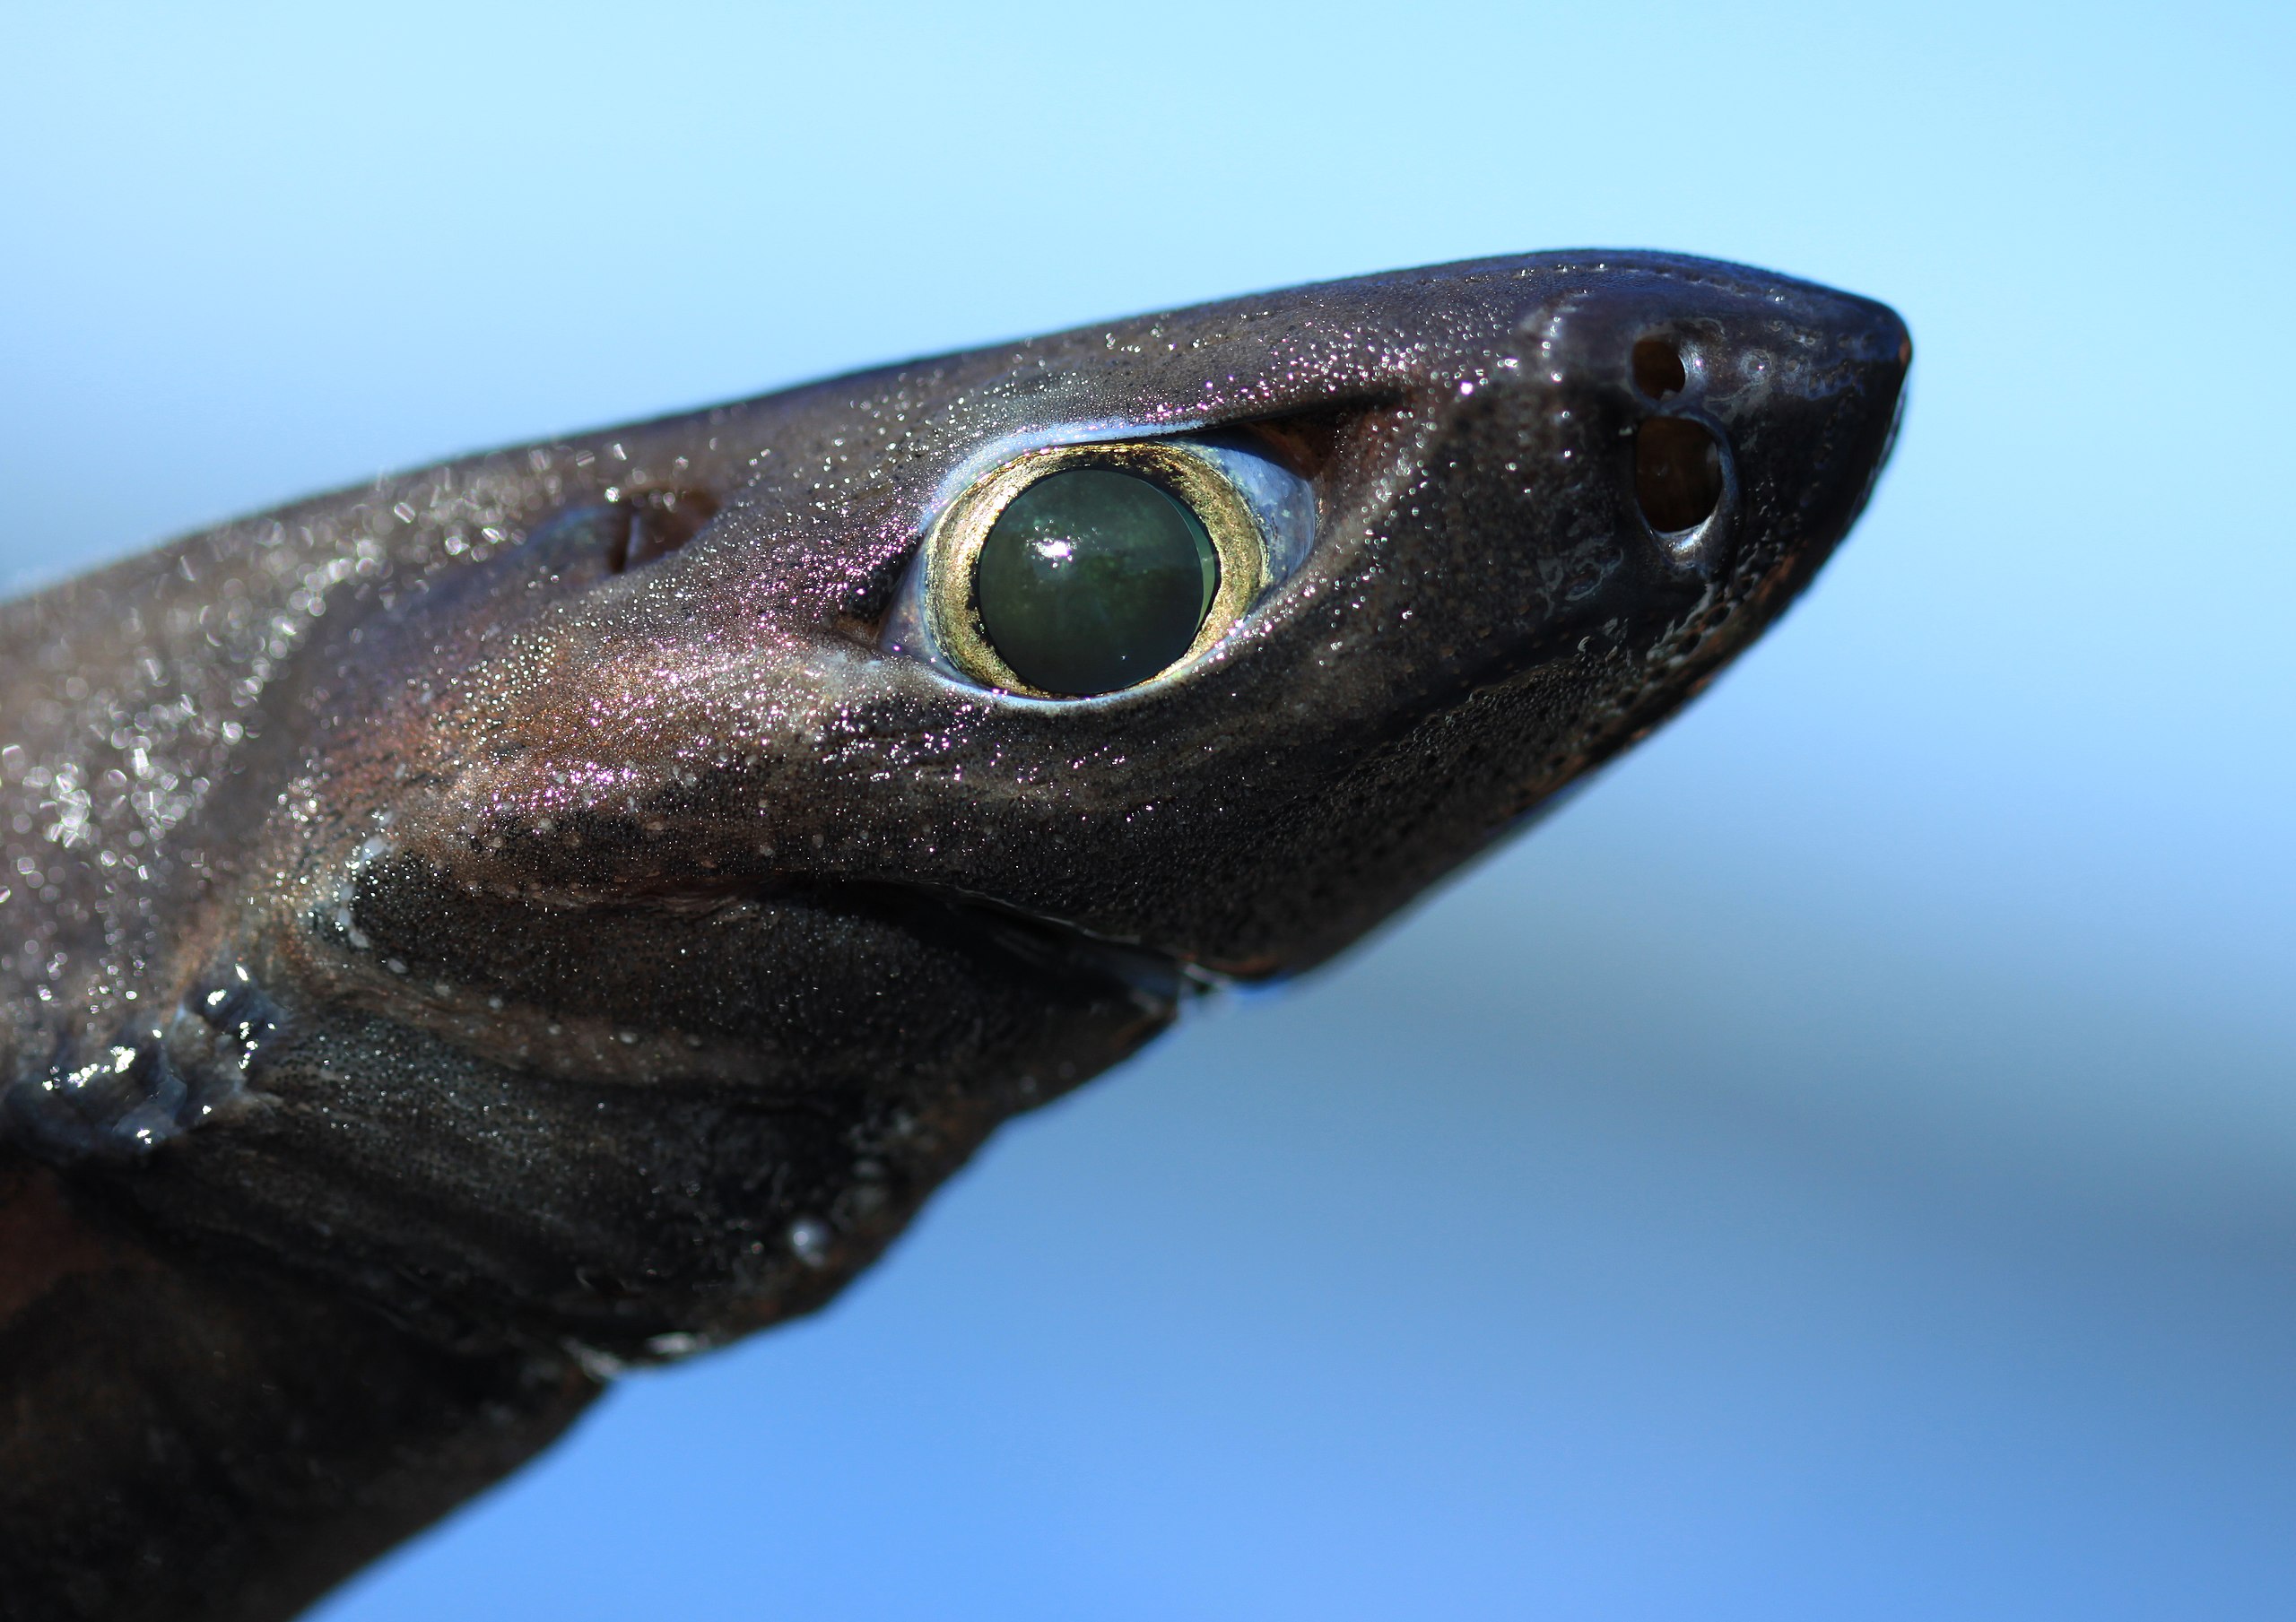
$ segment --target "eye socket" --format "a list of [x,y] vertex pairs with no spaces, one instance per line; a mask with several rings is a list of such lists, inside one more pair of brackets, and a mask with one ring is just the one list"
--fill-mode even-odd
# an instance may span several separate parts
[[959,670],[987,685],[1034,697],[1085,698],[1139,685],[1213,644],[1248,610],[1270,573],[1264,538],[1250,505],[1205,452],[1156,443],[1056,447],[1025,455],[991,473],[956,499],[934,528],[922,559],[925,605],[935,641]]

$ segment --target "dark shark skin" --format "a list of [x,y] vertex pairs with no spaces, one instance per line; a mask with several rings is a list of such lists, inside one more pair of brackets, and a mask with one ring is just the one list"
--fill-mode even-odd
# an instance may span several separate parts
[[[1675,256],[1591,252],[1500,259],[1303,288],[870,372],[694,414],[457,461],[219,527],[0,609],[0,1617],[278,1618],[545,1445],[620,1366],[717,1343],[822,1305],[893,1238],[927,1194],[1003,1121],[1125,1058],[1221,980],[1293,974],[1328,958],[1675,710],[1779,613],[1848,529],[1887,455],[1910,345],[1886,308],[1765,273]],[[927,525],[965,484],[1031,446],[1241,430],[1314,485],[1314,549],[1210,652],[1141,687],[1090,701],[1023,699],[967,684],[913,655],[889,619]],[[1635,433],[1657,415],[1701,422],[1726,447],[1720,507],[1688,536],[1656,533],[1636,504]],[[1637,387],[1631,351],[1656,334],[1685,358],[1678,393]]]

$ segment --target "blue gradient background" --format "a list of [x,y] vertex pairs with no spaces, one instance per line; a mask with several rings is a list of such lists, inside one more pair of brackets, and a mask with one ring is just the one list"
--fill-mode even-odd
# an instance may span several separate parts
[[2296,948],[2288,358],[2296,65],[2285,8],[1571,4],[820,8],[0,10],[0,572],[19,584],[376,470],[1103,316],[1422,261],[1578,243],[1664,246],[1769,265],[1892,300],[1920,346],[1900,454],[1855,539],[1792,617],[1696,707],[1554,817],[1327,974],[1209,1010],[1135,1065],[1005,1132],[881,1267],[821,1318],[616,1390],[565,1447],[346,1589],[324,1618],[2283,1618],[2296,1613]]

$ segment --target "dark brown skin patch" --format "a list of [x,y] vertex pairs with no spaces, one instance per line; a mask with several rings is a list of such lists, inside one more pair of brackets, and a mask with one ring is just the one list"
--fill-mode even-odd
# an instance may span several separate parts
[[[1587,253],[1492,260],[1264,295],[892,368],[699,413],[449,463],[239,521],[0,609],[0,1618],[279,1618],[547,1443],[621,1363],[674,1357],[819,1306],[870,1262],[997,1124],[1134,1053],[1207,984],[1312,968],[1674,711],[1781,612],[1849,527],[1885,455],[1909,350],[1886,308],[1758,271],[1666,256]],[[899,610],[925,533],[965,485],[1035,446],[1210,434],[1258,447],[1312,488],[1314,546],[1213,647],[1140,688],[1079,704],[1013,699],[941,670]],[[1638,437],[1659,415],[1722,448],[1662,533],[1638,488]],[[1680,361],[1652,396],[1651,334]]]
[[69,1210],[60,1180],[52,1171],[13,1156],[0,1164],[0,1322],[11,1321],[68,1277],[101,1269],[111,1262],[111,1252]]
[[[206,1615],[266,1620],[294,1616],[344,1574],[422,1528],[555,1438],[601,1388],[563,1359],[447,1349],[393,1329],[363,1305],[282,1287],[270,1270],[140,1245],[126,1234],[60,1236],[80,1264],[51,1271],[39,1292],[0,1319],[0,1615],[13,1622],[61,1618],[152,1622]],[[21,1238],[24,1211],[54,1240],[55,1191],[17,1160],[3,1168],[10,1240]]]

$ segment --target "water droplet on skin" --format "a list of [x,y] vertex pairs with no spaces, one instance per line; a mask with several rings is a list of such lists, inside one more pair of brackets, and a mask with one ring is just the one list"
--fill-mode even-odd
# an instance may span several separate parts
[[624,1373],[628,1366],[623,1360],[603,1349],[570,1341],[568,1348],[582,1369],[591,1379],[603,1383],[609,1382]]
[[829,1226],[818,1218],[802,1216],[790,1223],[787,1236],[791,1250],[800,1262],[809,1267],[819,1268],[827,1263],[832,1235]]

